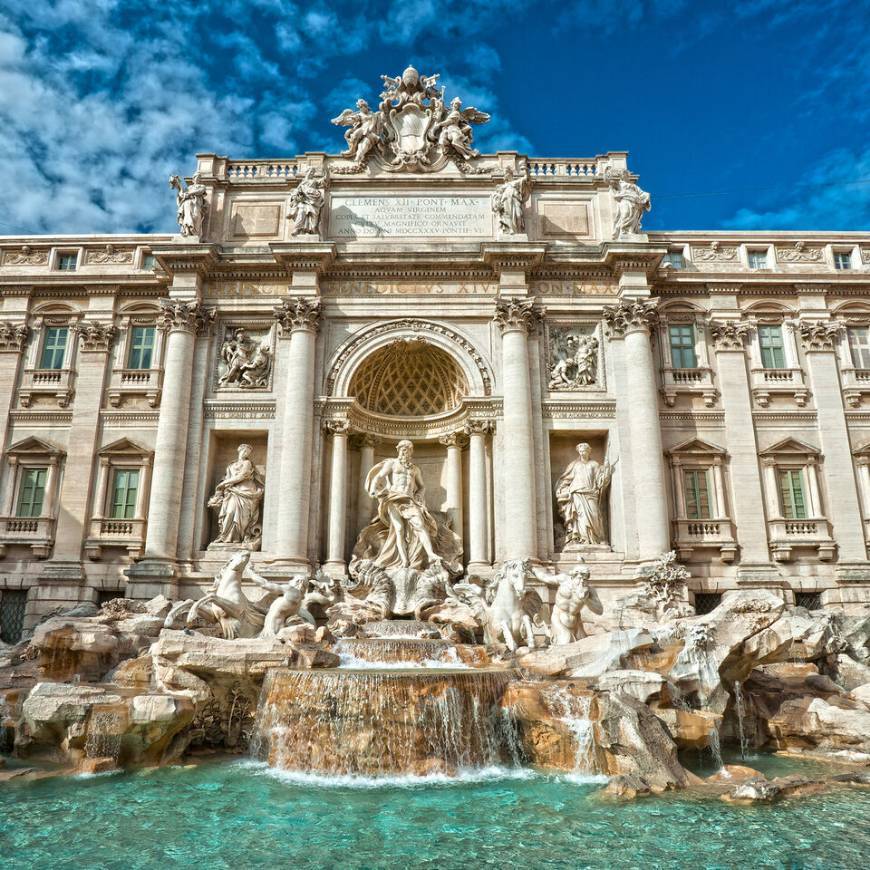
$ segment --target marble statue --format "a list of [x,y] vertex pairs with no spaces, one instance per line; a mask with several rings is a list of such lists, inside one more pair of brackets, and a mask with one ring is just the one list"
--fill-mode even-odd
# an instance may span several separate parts
[[576,448],[579,458],[571,462],[557,482],[555,494],[566,532],[566,544],[574,543],[586,545],[608,544],[603,501],[613,473],[613,466],[607,462],[600,464],[591,458],[591,449],[588,443],[579,443]]
[[599,343],[596,336],[574,333],[556,333],[553,338],[551,350],[551,361],[554,361],[550,370],[548,388],[552,390],[575,390],[585,386],[595,385],[597,381]]
[[318,234],[321,214],[325,199],[325,192],[329,179],[325,176],[317,176],[314,167],[309,167],[305,174],[291,194],[288,200],[288,210],[287,219],[293,221],[292,235],[307,234]]
[[247,549],[233,555],[216,575],[213,585],[203,596],[191,605],[186,618],[186,626],[192,626],[200,619],[218,624],[222,638],[229,640],[254,637],[262,630],[265,614],[263,606],[249,600],[243,591],[242,580],[245,576],[258,580],[263,580],[255,575],[249,564],[250,553]]
[[584,606],[600,616],[603,612],[603,605],[595,590],[588,584],[590,573],[588,567],[580,564],[568,573],[553,574],[533,566],[532,571],[535,577],[546,585],[556,588],[556,598],[551,610],[549,637],[553,645],[561,645],[571,643],[587,636],[582,624],[581,613]]
[[[512,653],[521,645],[517,642],[524,637],[527,646],[531,649],[535,647],[535,637],[531,611],[540,610],[540,599],[534,592],[532,598],[537,600],[530,605],[526,582],[531,571],[529,560],[515,559],[506,561],[495,573],[487,590],[473,583],[457,583],[452,588],[452,593],[467,602],[482,624],[485,643],[492,644],[502,641]],[[487,592],[491,593],[491,601],[486,600]]]
[[527,164],[523,175],[515,177],[512,169],[508,167],[505,171],[505,180],[497,186],[491,198],[492,208],[498,220],[500,233],[507,234],[523,234],[525,230],[524,205],[530,196],[531,188],[531,178]]
[[[449,108],[440,120],[436,121],[432,129],[433,136],[437,135],[437,144],[447,153],[453,152],[465,161],[479,156],[479,150],[472,148],[473,132],[471,124],[482,124],[490,121],[490,115],[479,111],[473,107],[462,109],[462,101],[457,97],[452,100]],[[444,111],[441,109],[438,114]]]
[[252,449],[247,443],[238,446],[238,459],[227,467],[225,477],[217,484],[215,492],[208,503],[209,507],[219,509],[218,524],[219,534],[208,547],[233,546],[243,546],[250,550],[259,548],[261,539],[260,508],[264,491],[264,481],[251,459]]
[[177,191],[177,218],[181,235],[198,238],[202,237],[207,208],[206,196],[207,188],[200,183],[200,176],[198,172],[193,175],[192,183],[186,186],[183,180],[177,175],[171,175],[169,182],[170,187]]
[[[389,570],[405,568],[424,569],[427,565],[438,564],[445,558],[451,562],[458,553],[458,539],[449,529],[441,528],[425,504],[425,492],[421,471],[413,462],[413,444],[405,439],[397,444],[397,458],[381,461],[368,472],[364,488],[378,503],[377,516],[361,533],[354,552],[354,559],[370,558],[375,566]],[[439,554],[435,543],[445,543],[447,551]]]
[[306,607],[306,598],[303,588],[293,582],[279,584],[268,581],[251,572],[253,581],[263,588],[278,595],[271,603],[264,619],[263,627],[258,636],[262,638],[277,637],[282,628],[292,621],[296,623],[306,622],[312,626],[316,626],[316,621]]
[[437,86],[438,74],[425,76],[409,65],[400,76],[381,76],[384,85],[377,110],[373,112],[365,100],[357,100],[356,109],[346,109],[331,123],[348,128],[345,134],[347,149],[340,155],[353,161],[352,167],[337,167],[336,173],[360,172],[371,155],[376,153],[387,171],[432,171],[444,166],[448,158],[452,157],[462,172],[481,172],[481,167],[472,168],[468,162],[480,154],[472,145],[473,125],[487,123],[491,116],[472,107],[463,109],[461,100],[455,98],[446,106],[444,89]]
[[272,360],[271,342],[268,335],[258,342],[251,338],[245,328],[230,328],[220,350],[220,356],[226,368],[217,381],[221,387],[233,385],[242,388],[255,388],[267,386]]
[[365,100],[359,99],[356,103],[356,111],[347,108],[337,117],[333,119],[331,123],[348,128],[345,133],[347,148],[340,156],[351,158],[356,165],[361,167],[364,163],[368,154],[381,139],[383,135],[383,114],[379,111],[373,113]]
[[615,173],[608,170],[605,175],[610,185],[616,204],[613,227],[613,237],[617,239],[641,233],[641,224],[643,213],[651,210],[651,201],[650,194],[644,191],[635,183],[631,181],[629,173],[625,169]]

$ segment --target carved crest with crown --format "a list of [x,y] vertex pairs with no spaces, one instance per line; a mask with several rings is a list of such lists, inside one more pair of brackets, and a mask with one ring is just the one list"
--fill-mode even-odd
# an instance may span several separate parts
[[337,173],[360,173],[374,154],[388,171],[436,171],[452,159],[461,171],[474,173],[484,171],[470,163],[480,155],[473,145],[473,125],[488,122],[491,116],[472,107],[464,108],[458,96],[445,105],[445,88],[436,86],[439,74],[424,76],[410,65],[399,77],[382,76],[384,86],[377,111],[372,112],[365,100],[357,100],[356,110],[346,109],[331,123],[348,128],[344,136],[348,147],[341,155],[352,159],[351,166],[336,168]]

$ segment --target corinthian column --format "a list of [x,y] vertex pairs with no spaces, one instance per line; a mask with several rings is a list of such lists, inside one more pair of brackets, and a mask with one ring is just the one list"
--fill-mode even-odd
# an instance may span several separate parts
[[346,536],[348,440],[349,425],[346,420],[324,421],[324,432],[332,434],[332,455],[329,500],[328,525],[327,566],[343,574],[345,569],[345,540]]
[[603,313],[610,339],[623,341],[626,381],[626,393],[617,397],[617,401],[625,403],[632,451],[633,487],[635,494],[639,559],[655,558],[670,549],[669,521],[663,460],[663,451],[658,410],[658,400],[651,343],[651,332],[658,319],[654,304],[638,300],[633,301],[622,300],[615,306],[606,306]]
[[373,514],[373,500],[365,486],[366,477],[374,464],[374,452],[378,439],[369,434],[360,436],[360,464],[357,491],[357,527],[353,531],[354,536],[358,535],[361,530],[369,523]]
[[206,333],[214,318],[214,309],[206,309],[197,301],[183,301],[163,299],[157,326],[167,332],[165,347],[163,390],[156,439],[148,515],[145,557],[170,561],[176,558],[189,419],[195,335]]
[[282,338],[291,340],[283,408],[282,447],[279,478],[281,483],[276,549],[278,558],[307,562],[308,536],[311,490],[315,348],[320,315],[320,300],[316,298],[296,297],[286,299],[274,310],[282,331]]
[[536,326],[540,316],[534,305],[534,300],[497,299],[494,318],[502,333],[502,370],[503,384],[502,481],[505,517],[503,554],[505,559],[535,558],[537,549],[537,533],[536,529],[534,447],[531,413],[531,391],[528,337],[530,330]]
[[446,476],[446,509],[454,531],[462,540],[463,536],[463,520],[462,461],[462,448],[465,440],[463,433],[451,433],[450,435],[440,438],[439,442],[447,448]]
[[489,565],[487,491],[486,440],[488,433],[492,431],[492,422],[483,420],[472,420],[465,424],[465,432],[469,437],[469,487],[468,558],[468,572],[479,571]]

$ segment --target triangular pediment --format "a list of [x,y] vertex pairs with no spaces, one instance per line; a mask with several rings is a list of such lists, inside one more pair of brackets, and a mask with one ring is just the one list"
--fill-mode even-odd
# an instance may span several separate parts
[[139,457],[152,455],[152,451],[124,437],[101,448],[98,452],[99,455],[134,455]]
[[725,449],[698,438],[693,437],[666,451],[671,455],[712,455],[725,455]]
[[759,452],[759,456],[767,456],[798,455],[802,456],[811,455],[817,455],[821,452],[817,447],[810,445],[791,437],[787,437],[777,442],[765,449]]
[[6,451],[8,455],[20,456],[37,455],[53,455],[58,456],[63,455],[63,451],[55,445],[33,436],[30,436],[14,444]]
[[858,456],[870,456],[870,442],[868,442],[856,448],[852,451],[853,455]]

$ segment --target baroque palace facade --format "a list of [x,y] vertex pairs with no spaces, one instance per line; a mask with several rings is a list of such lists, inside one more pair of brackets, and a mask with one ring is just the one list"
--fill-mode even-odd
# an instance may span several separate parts
[[778,589],[791,603],[856,608],[870,600],[870,233],[642,232],[640,218],[650,204],[620,151],[591,158],[539,159],[508,152],[480,156],[471,146],[473,127],[489,117],[445,100],[433,81],[410,70],[386,83],[376,112],[362,101],[334,121],[347,130],[344,154],[309,153],[287,160],[238,160],[202,153],[190,184],[175,179],[180,235],[0,237],[0,627],[7,642],[55,607],[115,597],[197,597],[232,550],[247,548],[260,574],[281,579],[322,565],[332,576],[347,576],[361,532],[376,510],[368,471],[408,439],[425,485],[424,505],[460,539],[460,571],[485,577],[505,558],[526,558],[561,571],[584,560],[605,601],[635,587],[645,566],[672,548],[691,572],[690,590],[699,609],[710,608],[721,591],[747,585]]

